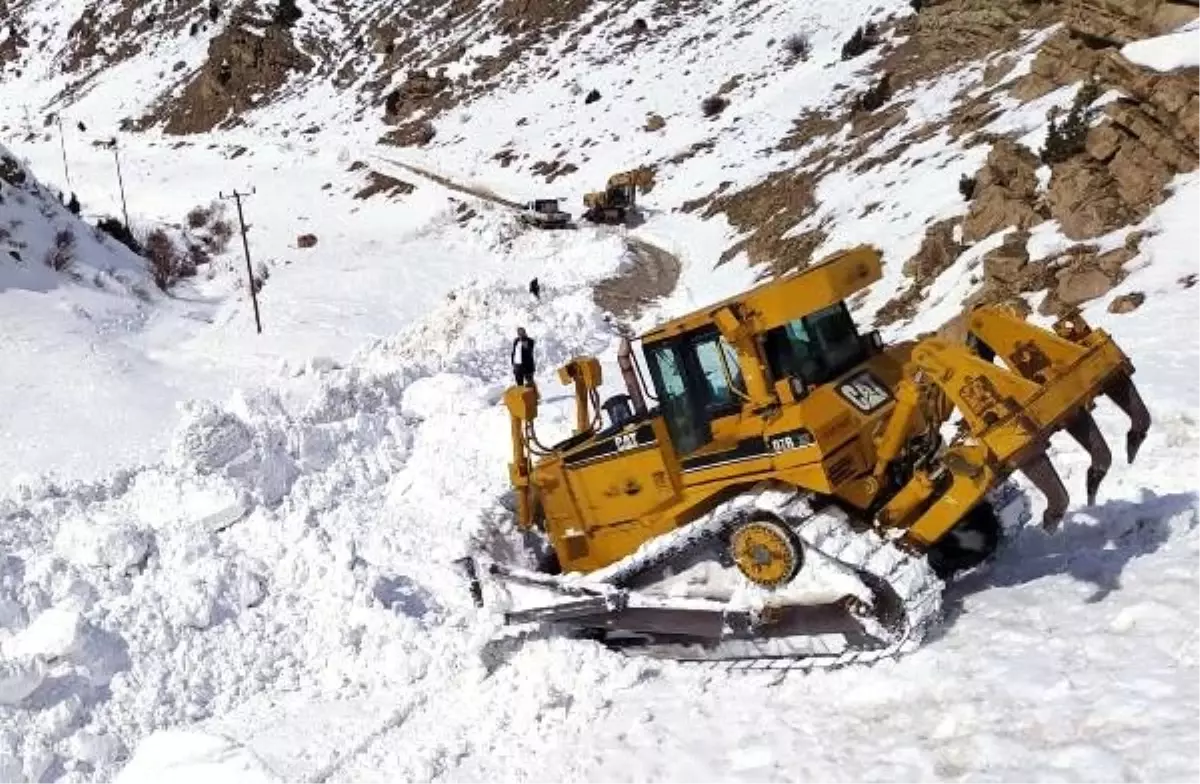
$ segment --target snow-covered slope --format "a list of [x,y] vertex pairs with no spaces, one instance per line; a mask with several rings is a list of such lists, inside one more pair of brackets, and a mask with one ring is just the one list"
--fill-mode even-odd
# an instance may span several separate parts
[[[542,390],[559,390],[552,368],[577,353],[599,353],[611,381],[615,326],[593,301],[592,286],[633,262],[624,234],[677,256],[682,270],[674,291],[635,320],[643,326],[741,289],[765,271],[747,240],[766,225],[784,238],[811,234],[815,255],[867,240],[885,251],[885,279],[854,307],[865,325],[912,283],[905,269],[931,224],[969,211],[957,188],[990,154],[978,138],[1007,133],[1036,150],[1045,139],[1047,109],[1069,106],[1078,88],[1070,83],[1024,101],[1010,95],[1054,30],[1013,31],[1004,51],[902,84],[877,115],[791,136],[798,118],[838,112],[878,76],[883,47],[844,63],[839,48],[864,20],[911,16],[909,3],[631,2],[551,4],[545,34],[493,75],[454,84],[454,100],[404,118],[432,117],[438,134],[425,147],[383,147],[382,96],[461,42],[466,51],[447,62],[451,80],[503,54],[543,4],[306,3],[292,36],[316,70],[289,78],[241,116],[244,125],[178,139],[152,130],[117,134],[134,225],[175,221],[233,188],[245,191],[251,253],[268,274],[260,296],[265,334],[255,336],[237,239],[207,275],[150,301],[88,280],[113,266],[134,287],[140,263],[81,229],[80,281],[39,266],[55,226],[76,225],[51,199],[45,216],[24,211],[33,263],[0,269],[6,376],[4,479],[28,473],[0,496],[0,780],[180,779],[389,780],[1195,779],[1198,775],[1197,597],[1200,358],[1196,173],[1173,176],[1162,205],[1093,240],[1099,253],[1137,243],[1116,286],[1084,307],[1129,353],[1156,423],[1135,467],[1115,465],[1094,507],[1081,504],[1086,457],[1070,440],[1056,438],[1052,454],[1076,500],[1060,534],[1018,530],[994,567],[952,588],[945,631],[916,654],[868,669],[763,678],[631,660],[582,640],[535,639],[518,648],[493,643],[497,620],[473,607],[452,560],[472,550],[517,557],[508,490],[508,419],[498,399],[509,379],[508,342],[519,324],[537,338]],[[87,7],[112,48],[128,4],[9,2],[32,45],[3,72],[24,100],[0,102],[0,128],[34,172],[81,198],[85,217],[119,213],[111,152],[94,145],[196,75],[235,10],[187,35],[203,3],[174,4],[116,65],[65,66],[89,38],[67,33]],[[628,231],[590,227],[544,234],[522,231],[506,208],[395,164],[412,163],[484,195],[578,197],[621,168],[657,164],[646,223]],[[979,287],[987,256],[1015,234],[1004,228],[965,247],[923,287],[913,314],[886,327],[889,338],[941,327]],[[1033,267],[1072,245],[1057,219],[1032,225],[1026,245]],[[544,439],[571,429],[566,389],[546,395],[537,425]],[[951,133],[964,104],[979,97],[996,103],[968,133]],[[1171,69],[1181,58],[1145,42],[1124,48],[1130,58]],[[769,198],[712,209],[686,201],[756,192]],[[788,59],[781,41],[803,31],[813,47],[807,60]],[[1103,401],[1096,417],[1116,445],[1125,420]],[[699,100],[724,88],[731,105],[714,119],[702,116]],[[48,111],[60,113],[71,182],[63,171],[57,124],[40,127]],[[359,199],[380,173],[408,184]],[[385,17],[414,16],[404,31],[377,35]],[[1108,312],[1118,296],[1144,297],[1132,313]],[[535,163],[578,166],[548,183]],[[861,126],[884,124],[863,151]],[[525,286],[536,275],[544,294],[535,302]],[[1035,309],[1047,294],[1021,293]],[[650,112],[666,125],[645,131]]]

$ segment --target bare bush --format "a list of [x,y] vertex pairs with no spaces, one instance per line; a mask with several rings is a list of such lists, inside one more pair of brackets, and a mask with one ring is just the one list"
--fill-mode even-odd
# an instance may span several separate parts
[[219,255],[225,252],[233,236],[234,230],[232,224],[228,221],[224,219],[218,219],[213,221],[209,227],[209,234],[206,240],[209,250],[212,254]]
[[878,29],[874,23],[868,22],[867,24],[857,29],[842,47],[841,57],[843,61],[855,58],[877,45],[879,41]]
[[965,200],[970,201],[973,197],[976,184],[976,179],[965,174],[960,176],[958,187],[960,193]]
[[861,111],[872,112],[883,106],[890,98],[892,94],[889,74],[885,72],[878,82],[855,99],[855,109]]
[[186,221],[189,228],[194,229],[200,229],[207,225],[214,215],[214,210],[211,205],[206,207],[202,206],[198,206],[189,211],[186,217]]
[[811,53],[811,43],[807,35],[803,33],[796,33],[786,38],[783,43],[784,49],[791,58],[806,61],[809,57]]
[[58,272],[68,272],[73,265],[76,240],[74,233],[69,229],[62,229],[55,234],[54,243],[46,252],[44,259],[46,266]]
[[151,275],[160,290],[166,291],[181,279],[195,274],[195,266],[187,255],[181,251],[168,234],[161,227],[150,231],[143,239],[144,255],[149,263]]
[[194,268],[211,263],[211,257],[208,251],[200,244],[193,243],[188,246],[188,254],[189,260]]
[[709,118],[714,117],[722,113],[729,106],[729,100],[721,96],[714,95],[706,98],[701,102],[701,109],[704,116]]

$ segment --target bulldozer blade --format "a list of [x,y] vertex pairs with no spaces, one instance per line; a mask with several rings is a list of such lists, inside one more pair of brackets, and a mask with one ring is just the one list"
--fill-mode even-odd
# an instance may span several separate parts
[[1111,466],[1112,454],[1095,421],[1089,412],[1083,411],[1066,427],[1067,431],[1087,452],[1091,458],[1091,464],[1087,472],[1086,482],[1088,505],[1094,505],[1100,484]]
[[1048,532],[1055,532],[1069,504],[1069,496],[1059,475],[1044,452],[1042,452],[1022,465],[1020,469],[1047,499],[1047,506],[1043,516],[1042,527]]
[[1151,422],[1151,418],[1147,408],[1131,378],[1126,375],[1108,385],[1104,392],[1131,420],[1130,429],[1127,434],[1126,442],[1127,448],[1127,462],[1132,464],[1140,447],[1145,439]]

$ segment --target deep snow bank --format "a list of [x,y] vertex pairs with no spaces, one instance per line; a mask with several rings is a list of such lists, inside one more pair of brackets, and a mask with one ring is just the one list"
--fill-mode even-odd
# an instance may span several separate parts
[[[0,696],[10,707],[0,717],[6,779],[109,778],[142,735],[227,712],[256,694],[292,692],[344,698],[411,683],[441,665],[442,626],[473,612],[449,561],[472,546],[501,552],[511,547],[506,496],[507,417],[497,402],[506,375],[512,326],[523,323],[539,340],[539,357],[548,371],[572,355],[605,350],[613,339],[584,286],[562,287],[535,308],[524,288],[477,284],[456,292],[422,324],[368,349],[347,370],[317,369],[318,389],[305,404],[290,408],[272,391],[241,394],[227,404],[189,403],[165,461],[90,484],[29,482],[0,504],[0,545]],[[552,403],[546,416],[549,430],[566,425]]]

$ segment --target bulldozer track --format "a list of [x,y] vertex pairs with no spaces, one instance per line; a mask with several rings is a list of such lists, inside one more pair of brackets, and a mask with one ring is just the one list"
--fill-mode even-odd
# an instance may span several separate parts
[[901,605],[900,617],[887,625],[865,618],[872,636],[884,643],[865,647],[841,634],[805,635],[752,639],[730,639],[709,643],[650,643],[625,649],[627,653],[728,670],[805,670],[834,668],[854,664],[866,664],[897,656],[917,647],[930,629],[941,619],[943,585],[924,556],[905,551],[874,529],[854,531],[846,514],[832,505],[814,512],[811,496],[801,491],[764,485],[726,501],[708,514],[671,535],[661,537],[628,558],[590,577],[618,586],[647,571],[666,565],[686,552],[722,537],[725,532],[755,515],[768,514],[783,520],[801,540],[805,547],[868,579],[885,584]]

